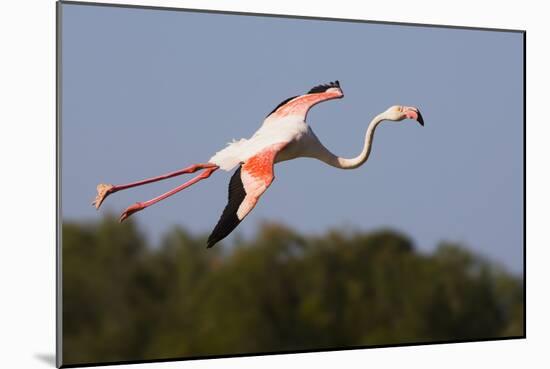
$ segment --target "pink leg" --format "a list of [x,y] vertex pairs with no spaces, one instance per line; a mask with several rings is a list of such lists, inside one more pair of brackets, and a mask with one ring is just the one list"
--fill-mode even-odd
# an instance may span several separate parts
[[95,199],[92,203],[93,207],[94,206],[98,209],[107,196],[118,191],[155,182],[170,178],[184,174],[189,173],[193,173],[199,169],[203,169],[217,167],[215,164],[207,163],[205,164],[195,164],[183,169],[173,172],[139,181],[121,185],[101,184],[97,185],[97,195]]
[[136,212],[140,211],[158,202],[169,197],[194,184],[208,177],[220,167],[214,165],[206,168],[202,173],[185,183],[159,196],[147,201],[143,202],[139,202],[129,207],[121,214],[120,219],[120,223],[126,219],[131,215]]

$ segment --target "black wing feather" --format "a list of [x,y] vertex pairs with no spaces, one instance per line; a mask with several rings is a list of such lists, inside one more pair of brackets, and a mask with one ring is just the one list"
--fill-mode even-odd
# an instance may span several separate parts
[[291,100],[299,96],[293,96],[291,97],[286,99],[276,106],[266,117],[267,117],[272,114],[276,111],[282,106],[284,105]]
[[330,88],[336,87],[340,88],[340,84],[338,80],[334,81],[327,84],[324,84],[313,87],[312,89],[308,91],[308,95],[310,93],[320,93],[324,92]]
[[231,233],[238,225],[242,221],[237,218],[237,210],[245,198],[246,194],[241,178],[241,165],[232,176],[229,183],[228,196],[228,202],[217,224],[207,240],[207,248],[211,247]]

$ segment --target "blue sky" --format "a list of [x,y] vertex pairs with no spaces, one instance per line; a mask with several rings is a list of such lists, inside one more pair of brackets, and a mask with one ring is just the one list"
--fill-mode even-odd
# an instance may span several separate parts
[[[330,228],[368,231],[388,226],[411,236],[419,250],[431,252],[442,240],[460,242],[519,273],[523,268],[523,41],[520,33],[338,22],[75,5],[63,4],[62,219],[93,220],[108,212],[117,214],[136,201],[148,200],[190,178],[182,177],[122,192],[108,198],[99,214],[90,205],[98,182],[122,183],[160,174],[204,161],[233,138],[249,137],[259,126],[266,114],[285,98],[305,92],[315,85],[339,79],[346,98],[317,105],[310,113],[307,120],[323,143],[334,153],[344,156],[356,156],[362,147],[365,130],[372,117],[394,104],[420,106],[427,126],[423,128],[412,121],[382,124],[377,130],[371,155],[366,165],[351,171],[341,171],[311,159],[299,159],[276,166],[276,179],[249,217],[234,232],[251,236],[262,221],[279,221],[308,233],[320,233]],[[226,203],[229,173],[218,172],[209,179],[134,216],[153,241],[172,226],[179,225],[193,232],[210,233]]]

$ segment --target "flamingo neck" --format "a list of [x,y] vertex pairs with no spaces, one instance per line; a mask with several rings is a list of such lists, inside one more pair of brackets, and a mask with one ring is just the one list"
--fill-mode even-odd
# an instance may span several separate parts
[[338,168],[343,169],[354,169],[364,164],[367,160],[369,156],[371,151],[374,134],[376,128],[385,118],[381,115],[377,115],[370,123],[368,127],[366,132],[364,145],[362,150],[360,154],[353,158],[344,158],[335,156],[330,164]]

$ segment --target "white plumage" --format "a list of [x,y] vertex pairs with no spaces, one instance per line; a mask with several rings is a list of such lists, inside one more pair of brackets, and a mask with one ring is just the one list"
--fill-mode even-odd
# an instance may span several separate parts
[[263,149],[277,143],[284,142],[295,142],[300,140],[300,138],[308,133],[308,126],[300,115],[292,115],[280,118],[270,117],[266,118],[261,127],[257,130],[253,136],[248,139],[233,140],[224,148],[211,157],[208,162],[218,165],[222,170],[229,171],[241,163],[243,163]]

